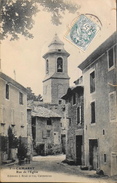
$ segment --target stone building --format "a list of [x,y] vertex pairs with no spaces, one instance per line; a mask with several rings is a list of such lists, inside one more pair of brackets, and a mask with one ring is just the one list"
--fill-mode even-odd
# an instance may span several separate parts
[[82,81],[82,77],[75,81],[76,86],[68,88],[67,93],[61,98],[64,99],[66,104],[65,105],[66,120],[68,124],[67,138],[67,142],[66,157],[67,162],[71,164],[84,165],[84,89]]
[[34,148],[38,154],[43,155],[54,154],[61,153],[61,133],[60,122],[61,116],[60,116],[56,113],[51,110],[48,109],[44,107],[39,106],[35,106],[33,109],[32,114],[32,132],[33,142]]
[[117,174],[117,34],[115,33],[110,37],[102,44],[85,60],[78,66],[82,71],[83,75],[84,89],[84,147],[85,161],[85,165],[90,167],[95,170],[98,168],[104,171],[104,173],[109,175],[113,175]]
[[[65,153],[66,151],[66,141],[67,127],[66,116],[64,110],[65,112],[65,106],[66,105],[62,104],[57,105],[59,104],[44,103],[42,102],[29,100],[28,102],[28,106],[32,109],[32,113],[34,111],[35,107],[42,107],[46,109],[44,110],[48,109],[48,110],[53,112],[60,116],[61,117],[60,120],[60,127],[59,125],[61,132],[61,136],[62,152]],[[32,114],[31,115],[32,117]]]
[[[0,73],[0,127],[1,149],[1,156],[2,160],[7,160],[8,158],[13,159],[17,158],[16,157],[16,152],[15,147],[10,147],[9,136],[10,135],[9,133],[11,132],[11,136],[13,134],[15,138],[18,138],[20,135],[25,143],[27,140],[27,90],[20,84],[8,76],[1,72]],[[12,144],[12,146],[15,146],[15,144]],[[13,149],[12,150],[10,148],[15,148]],[[11,152],[12,151],[13,151],[13,153]]]

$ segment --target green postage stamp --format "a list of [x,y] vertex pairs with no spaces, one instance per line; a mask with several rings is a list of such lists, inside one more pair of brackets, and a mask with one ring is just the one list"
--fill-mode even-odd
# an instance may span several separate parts
[[78,47],[84,51],[85,51],[88,46],[96,35],[99,29],[100,29],[99,25],[98,25],[86,16],[84,15],[80,15],[77,21],[73,24],[71,28],[67,33],[65,37],[67,40],[74,44]]

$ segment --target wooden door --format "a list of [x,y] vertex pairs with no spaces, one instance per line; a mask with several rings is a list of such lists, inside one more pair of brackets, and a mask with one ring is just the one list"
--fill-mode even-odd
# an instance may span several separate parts
[[89,163],[92,167],[92,169],[96,170],[98,167],[98,143],[97,139],[92,139],[90,140],[89,141]]

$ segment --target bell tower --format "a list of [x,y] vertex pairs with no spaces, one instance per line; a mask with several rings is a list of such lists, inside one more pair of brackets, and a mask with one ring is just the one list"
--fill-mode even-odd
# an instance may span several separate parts
[[43,81],[43,95],[44,103],[60,104],[61,102],[61,97],[66,93],[69,86],[69,79],[70,79],[68,75],[68,62],[67,58],[68,58],[70,54],[64,49],[64,44],[58,37],[56,33],[55,36],[53,40],[49,45],[48,48],[48,52],[44,54],[43,58],[45,59],[45,73],[46,71],[45,77]]

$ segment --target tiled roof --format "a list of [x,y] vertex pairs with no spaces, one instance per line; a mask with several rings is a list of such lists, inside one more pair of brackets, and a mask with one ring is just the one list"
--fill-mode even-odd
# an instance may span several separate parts
[[48,108],[37,106],[39,107],[34,107],[33,111],[32,112],[32,116],[35,117],[35,116],[45,118],[61,118],[61,116],[51,110],[47,109]]
[[74,87],[69,87],[66,94],[64,96],[60,97],[65,100],[69,98],[73,93],[74,92],[79,92],[83,91],[84,86],[79,84],[80,85],[78,85]]

